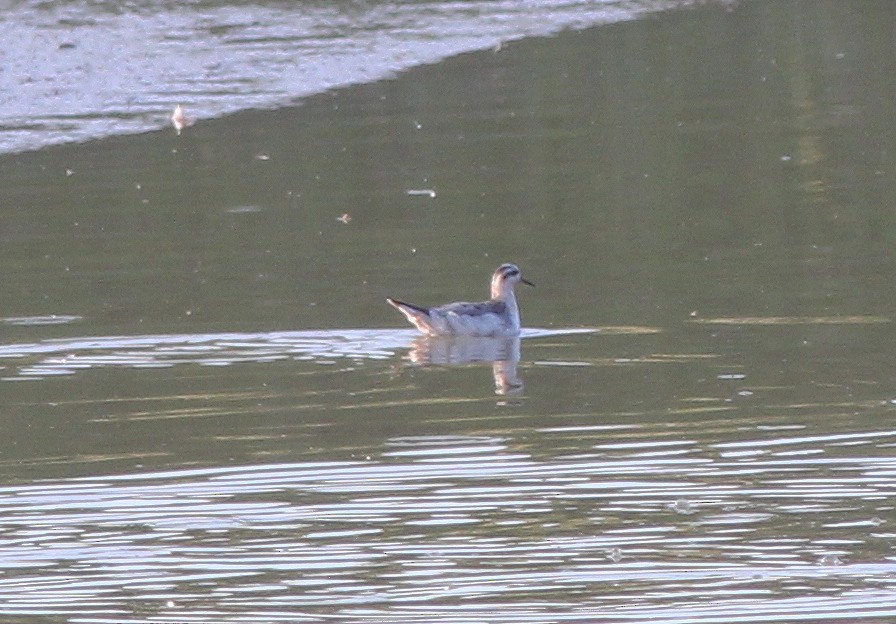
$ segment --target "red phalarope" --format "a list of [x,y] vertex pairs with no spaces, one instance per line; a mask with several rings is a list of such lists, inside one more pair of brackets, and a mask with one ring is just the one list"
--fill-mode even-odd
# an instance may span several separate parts
[[433,336],[517,336],[520,332],[520,320],[519,309],[515,297],[514,286],[520,282],[534,287],[533,283],[523,278],[519,269],[515,264],[503,264],[494,272],[491,282],[491,297],[488,301],[473,303],[459,302],[428,308],[388,298],[387,302],[398,310],[418,329],[425,334]]

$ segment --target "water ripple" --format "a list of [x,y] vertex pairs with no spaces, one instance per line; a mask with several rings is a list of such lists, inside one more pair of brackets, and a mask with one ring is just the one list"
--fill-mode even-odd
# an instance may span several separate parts
[[[262,363],[283,360],[305,360],[326,363],[339,359],[380,360],[388,359],[409,348],[420,334],[412,329],[289,331],[261,333],[168,334],[133,336],[109,336],[51,339],[38,342],[0,345],[0,361],[9,360],[13,374],[7,374],[2,380],[39,379],[52,376],[71,375],[84,370],[109,367],[147,368],[163,368],[183,364],[197,364],[203,366],[226,366],[249,362]],[[594,332],[590,329],[533,329],[524,329],[522,338],[534,338]]]
[[293,103],[299,98],[347,85],[383,79],[418,65],[432,63],[468,51],[494,48],[503,42],[533,36],[546,36],[563,30],[634,19],[648,13],[693,5],[693,0],[662,0],[622,2],[572,0],[560,3],[546,0],[522,3],[507,1],[331,3],[304,3],[298,11],[293,4],[253,3],[250,8],[232,3],[178,3],[147,1],[120,3],[86,2],[50,3],[37,0],[8,3],[0,24],[0,40],[22,42],[4,50],[4,72],[0,73],[0,91],[10,95],[0,100],[0,152],[33,149],[52,144],[167,127],[174,104],[183,102],[192,118],[206,119],[253,108],[272,108]]
[[[379,454],[368,460],[280,463],[88,477],[0,488],[0,617],[61,615],[77,622],[216,621],[228,622],[317,620],[406,622],[483,620],[493,622],[621,621],[750,622],[896,617],[896,557],[864,558],[870,544],[893,537],[887,519],[896,482],[895,460],[879,448],[896,434],[888,430],[864,432],[861,446],[837,447],[838,436],[802,436],[791,445],[819,445],[824,454],[778,458],[763,454],[727,459],[728,442],[701,448],[692,432],[677,426],[669,432],[680,437],[658,448],[681,447],[686,457],[646,456],[643,450],[659,428],[596,426],[545,427],[540,433],[562,448],[574,440],[592,452],[535,456],[511,434],[400,436],[386,441]],[[778,447],[773,431],[756,429],[751,445],[766,450]],[[600,441],[603,434],[637,432],[643,441],[631,443]],[[136,602],[145,605],[144,613],[122,618]]]

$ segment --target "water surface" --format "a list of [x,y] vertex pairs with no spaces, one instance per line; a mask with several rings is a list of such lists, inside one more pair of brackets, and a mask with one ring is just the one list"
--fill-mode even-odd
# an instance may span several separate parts
[[22,0],[4,3],[0,24],[0,40],[17,43],[0,49],[0,152],[27,150],[60,143],[155,129],[167,124],[176,103],[183,104],[193,122],[247,109],[272,109],[335,88],[391,77],[401,71],[469,51],[496,48],[511,40],[632,19],[661,10],[691,6],[694,0],[599,1],[413,1],[257,2],[249,3],[148,0],[112,2]]
[[[300,105],[204,120],[177,136],[172,128],[0,156],[0,272],[0,411],[5,427],[0,443],[0,620],[11,622],[787,622],[883,622],[895,619],[893,505],[896,474],[893,191],[892,3],[767,2],[700,6],[512,41],[304,99]],[[539,287],[519,293],[526,333],[518,341],[421,341],[383,299],[391,295],[423,304],[484,297],[492,270],[514,260]]]

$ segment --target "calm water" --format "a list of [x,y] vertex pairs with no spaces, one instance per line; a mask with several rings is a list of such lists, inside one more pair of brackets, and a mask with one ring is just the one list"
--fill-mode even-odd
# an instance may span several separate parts
[[[464,54],[302,100],[300,105],[202,120],[178,137],[172,128],[0,155],[0,417],[0,622],[508,622],[888,622],[896,619],[896,379],[894,322],[896,105],[892,96],[894,4],[841,2],[717,4],[592,22],[576,3],[556,8],[585,16],[573,31],[558,29]],[[424,303],[484,296],[492,269],[514,260],[538,286],[519,293],[526,330],[519,340],[422,341],[383,300],[389,295]],[[260,24],[286,6],[260,6]],[[59,6],[23,4],[28,10],[63,11]],[[225,111],[199,105],[201,118]],[[37,141],[59,142],[51,127]],[[77,9],[105,16],[102,4]]]

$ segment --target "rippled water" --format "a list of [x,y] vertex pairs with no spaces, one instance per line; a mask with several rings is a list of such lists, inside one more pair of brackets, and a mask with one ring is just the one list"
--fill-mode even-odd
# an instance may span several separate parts
[[[616,334],[652,330],[648,328],[558,329],[525,328],[519,338],[498,339],[488,338],[425,338],[415,330],[360,330],[292,331],[246,334],[207,334],[88,337],[65,339],[53,339],[31,344],[23,343],[0,345],[0,362],[7,362],[11,374],[0,381],[36,380],[104,367],[143,368],[171,367],[180,364],[196,364],[204,366],[227,366],[247,362],[262,363],[283,360],[306,360],[329,363],[334,359],[379,360],[389,358],[411,347],[409,359],[413,362],[427,364],[459,364],[510,359],[519,360],[519,339],[552,337],[604,331]],[[55,324],[65,322],[54,316],[50,319],[40,318],[41,324]],[[515,343],[512,354],[502,354],[502,346]],[[21,324],[22,319],[5,319],[12,324]]]
[[[699,622],[838,621],[896,617],[893,503],[896,486],[896,428],[887,426],[894,409],[887,400],[774,404],[775,389],[737,372],[729,354],[652,352],[604,360],[580,356],[613,341],[631,348],[642,341],[666,340],[656,327],[605,327],[595,331],[527,330],[515,356],[529,389],[515,398],[487,398],[488,338],[480,349],[431,344],[429,351],[474,354],[416,366],[429,341],[404,330],[78,338],[0,346],[11,390],[41,386],[53,418],[83,420],[77,435],[89,440],[113,426],[119,439],[138,435],[146,423],[170,423],[194,454],[135,439],[123,455],[93,443],[92,455],[49,458],[40,471],[59,471],[70,461],[83,476],[26,480],[0,487],[0,617],[85,622],[457,621],[522,622]],[[600,387],[581,382],[618,374],[661,395],[611,410]],[[196,366],[233,371],[216,393],[206,377],[202,396],[153,395],[152,386],[169,387]],[[55,403],[56,384],[96,384],[110,374],[119,395]],[[789,319],[717,319],[691,325],[698,333],[721,322],[773,332]],[[547,383],[576,393],[570,409],[543,409]],[[211,462],[202,447],[255,449],[235,460]],[[260,367],[265,381],[248,391],[227,381],[244,377],[248,367]],[[692,381],[667,389],[653,381],[684,371]],[[846,326],[874,328],[882,319],[842,319]],[[183,467],[152,469],[140,466],[169,465],[172,451]],[[125,473],[108,469],[123,463],[135,466]],[[138,386],[118,385],[137,374]],[[365,428],[354,436],[344,426]]]
[[573,621],[756,622],[896,616],[895,557],[866,557],[894,539],[892,523],[896,430],[869,428],[844,434],[806,435],[807,425],[773,418],[756,427],[721,421],[711,423],[722,443],[700,444],[706,422],[650,423],[636,417],[580,426],[506,427],[503,434],[401,436],[358,450],[354,461],[297,462],[89,477],[0,488],[0,546],[3,550],[0,615],[68,615],[81,622],[144,621],[371,621],[405,622],[442,621],[544,622]]
[[[264,4],[25,2],[5,6],[0,33],[21,33],[22,46],[3,46],[0,92],[0,275],[0,622],[508,622],[671,622],[896,622],[894,283],[896,110],[887,94],[893,70],[891,3],[685,3],[625,2]],[[421,339],[383,299],[389,295],[423,304],[481,296],[497,263],[514,260],[539,286],[519,296],[526,331],[517,339]],[[200,123],[177,136],[166,118],[179,97]],[[290,107],[225,115],[359,82]],[[160,130],[20,153],[16,149],[148,129]]]
[[491,48],[524,37],[548,35],[562,30],[633,19],[647,13],[694,4],[691,0],[530,2],[469,0],[461,2],[279,2],[257,3],[139,1],[122,3],[29,0],[7,3],[0,18],[0,40],[18,43],[0,48],[0,152],[34,149],[52,144],[155,129],[168,125],[174,104],[182,103],[194,121],[253,108],[274,108],[329,89],[386,78],[406,69],[469,51]]

